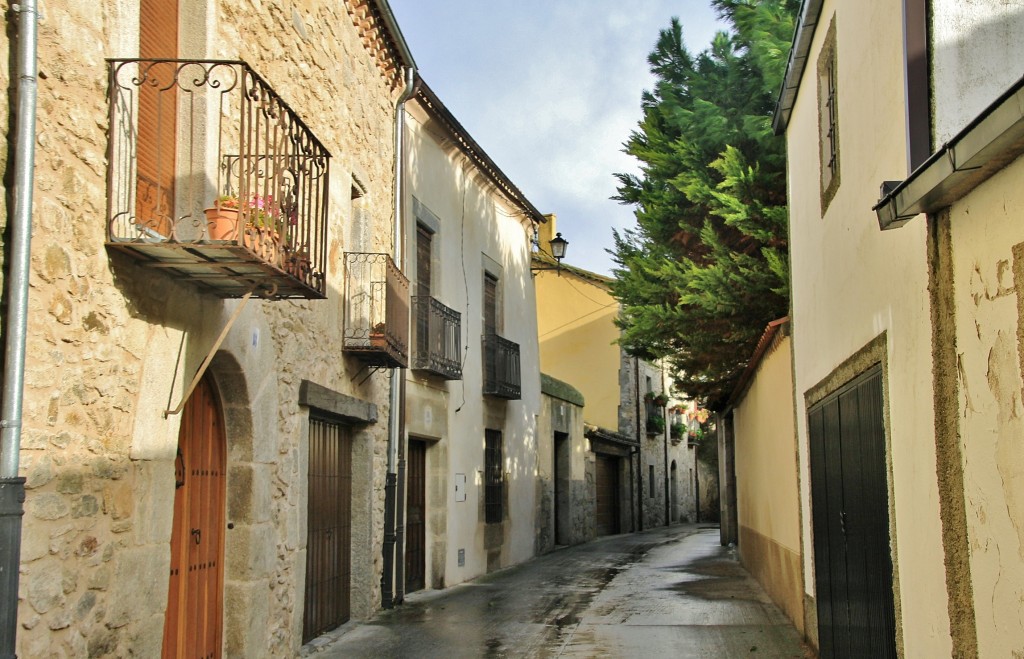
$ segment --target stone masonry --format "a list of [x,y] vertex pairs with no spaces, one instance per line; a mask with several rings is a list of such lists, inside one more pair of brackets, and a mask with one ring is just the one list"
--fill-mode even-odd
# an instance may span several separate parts
[[[22,656],[159,656],[163,630],[179,417],[162,415],[182,398],[186,384],[239,302],[219,300],[105,249],[108,108],[105,58],[137,56],[138,10],[133,1],[47,2],[39,34],[39,101],[29,328],[21,472],[27,478],[20,591],[18,652]],[[330,150],[328,300],[250,302],[210,367],[226,418],[228,460],[226,565],[224,646],[229,656],[287,656],[301,645],[303,579],[305,571],[307,411],[298,404],[303,379],[378,406],[380,420],[387,418],[387,378],[379,373],[358,384],[361,365],[341,350],[343,255],[349,247],[353,176],[363,185],[374,251],[391,251],[394,105],[399,93],[396,68],[363,3],[310,0],[299,3],[182,0],[180,13],[195,30],[182,30],[181,56],[209,59],[243,59],[268,81]],[[364,617],[379,607],[386,427],[383,421],[354,429],[354,526],[364,530],[353,535],[353,616]]]

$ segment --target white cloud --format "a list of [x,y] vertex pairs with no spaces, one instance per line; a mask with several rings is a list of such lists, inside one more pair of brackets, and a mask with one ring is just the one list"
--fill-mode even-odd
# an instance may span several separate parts
[[632,210],[610,199],[618,185],[613,173],[636,171],[635,162],[620,151],[640,118],[641,92],[652,85],[645,59],[673,15],[680,15],[690,51],[703,49],[719,26],[706,0],[648,0],[630,5],[610,0],[526,0],[499,3],[474,0],[391,0],[391,4],[425,80],[496,163],[540,210],[559,214],[559,228],[572,243],[569,259],[574,265],[608,273],[612,262],[604,250],[612,245],[611,229],[632,225]]

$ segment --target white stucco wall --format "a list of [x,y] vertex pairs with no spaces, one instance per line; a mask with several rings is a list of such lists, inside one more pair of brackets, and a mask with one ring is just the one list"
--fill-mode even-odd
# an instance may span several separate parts
[[996,2],[989,0],[931,0],[930,7],[933,17],[930,27],[932,64],[935,144],[939,147],[946,142],[1024,74],[1024,3],[1019,0]]
[[[900,179],[907,175],[904,116],[902,28],[889,3],[825,2],[787,133],[795,384],[804,548],[812,548],[806,394],[877,337],[885,336],[885,398],[888,466],[890,473],[890,517],[895,575],[898,641],[901,636],[907,656],[944,656],[950,651],[936,478],[930,359],[930,323],[924,222],[914,222],[895,232],[880,232],[872,209],[882,180]],[[823,218],[819,193],[818,120],[816,62],[833,14],[836,21],[838,60],[838,110],[841,183]],[[814,594],[813,551],[804,553],[804,578],[809,594]],[[830,390],[843,383],[830,382]]]
[[[447,478],[453,483],[456,474],[467,475],[467,500],[457,502],[451,486],[446,503],[445,529],[431,531],[447,535],[447,556],[443,558],[445,584],[450,586],[488,572],[483,503],[484,430],[490,428],[502,431],[508,504],[499,565],[510,565],[534,556],[534,513],[536,506],[536,426],[541,407],[539,356],[534,291],[529,272],[529,219],[505,200],[491,182],[456,148],[442,126],[414,100],[408,104],[407,138],[408,160],[406,197],[408,246],[415,246],[414,198],[434,215],[439,225],[434,240],[432,296],[462,314],[463,379],[434,385],[445,392],[447,403],[442,441],[447,442]],[[483,273],[485,266],[499,274],[499,334],[520,345],[522,400],[505,401],[482,396],[482,332]],[[458,566],[458,550],[465,549],[465,566]],[[418,402],[411,397],[406,406],[414,409]]]
[[1024,224],[1020,221],[1024,198],[1020,183],[1024,170],[1024,161],[1019,159],[951,208],[951,215],[957,352],[960,369],[958,411],[963,462],[971,576],[980,657],[1019,656],[1024,649],[1024,504],[1024,421],[1021,320],[1024,316]]

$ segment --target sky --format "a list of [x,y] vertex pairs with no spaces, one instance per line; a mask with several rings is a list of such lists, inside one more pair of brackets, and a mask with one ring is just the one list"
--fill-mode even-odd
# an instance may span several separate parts
[[659,35],[675,15],[681,19],[685,44],[691,53],[706,49],[716,31],[724,29],[706,0],[634,0],[390,0],[390,5],[425,82],[506,175],[541,212],[557,214],[557,229],[569,242],[566,263],[608,276],[614,264],[606,250],[613,246],[612,230],[634,226],[633,209],[609,198],[616,194],[616,172],[637,173],[636,161],[622,152],[622,145],[641,120],[641,91],[654,87],[646,59]]

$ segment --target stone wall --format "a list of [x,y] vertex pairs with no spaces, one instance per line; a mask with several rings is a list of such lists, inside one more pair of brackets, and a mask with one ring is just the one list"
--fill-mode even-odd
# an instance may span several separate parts
[[[100,3],[48,2],[39,37],[39,117],[22,465],[27,484],[19,616],[19,655],[159,655],[166,599],[178,417],[164,418],[163,409],[180,401],[186,384],[239,302],[218,300],[104,249],[106,208],[107,80],[104,58],[136,56],[137,7],[107,0]],[[341,354],[342,255],[347,248],[352,176],[364,185],[375,250],[390,248],[394,85],[382,76],[343,4],[313,0],[293,8],[274,3],[182,3],[190,21],[203,20],[206,30],[181,37],[190,57],[246,59],[290,105],[331,152],[328,301],[250,302],[229,334],[212,369],[228,424],[228,520],[236,525],[227,535],[225,644],[229,654],[287,656],[299,648],[305,567],[307,410],[298,405],[298,388],[303,379],[378,405],[381,419],[387,419],[387,378],[380,373],[356,385],[361,364]],[[364,618],[379,606],[386,426],[380,422],[354,431],[353,615]]]

